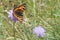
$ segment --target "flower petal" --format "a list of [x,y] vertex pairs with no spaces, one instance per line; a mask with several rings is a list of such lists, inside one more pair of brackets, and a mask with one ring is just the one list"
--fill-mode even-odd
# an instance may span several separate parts
[[45,31],[43,27],[42,26],[38,26],[34,28],[33,29],[33,34],[36,34],[36,36],[44,37],[45,33]]
[[13,10],[10,10],[6,13],[8,13],[8,17],[13,21],[16,22],[17,20],[18,19],[13,16]]

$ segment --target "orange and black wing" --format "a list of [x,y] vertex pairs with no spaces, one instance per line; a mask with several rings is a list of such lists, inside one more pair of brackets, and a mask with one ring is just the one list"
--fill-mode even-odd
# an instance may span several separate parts
[[21,23],[23,20],[23,12],[25,9],[25,4],[23,4],[19,6],[14,8],[13,13],[14,11],[13,16],[16,17]]

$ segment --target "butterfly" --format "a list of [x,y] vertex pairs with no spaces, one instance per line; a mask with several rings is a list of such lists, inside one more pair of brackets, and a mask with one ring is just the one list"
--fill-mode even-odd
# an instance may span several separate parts
[[19,20],[21,23],[23,20],[23,13],[25,9],[26,4],[23,4],[19,6],[14,8],[13,11],[13,16]]

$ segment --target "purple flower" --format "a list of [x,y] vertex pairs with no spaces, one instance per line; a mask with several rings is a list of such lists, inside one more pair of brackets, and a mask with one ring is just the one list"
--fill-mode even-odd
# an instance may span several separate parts
[[33,35],[34,33],[37,37],[41,36],[39,37],[44,37],[45,33],[45,29],[41,26],[36,26],[38,27],[33,28]]
[[10,10],[6,13],[8,13],[8,17],[13,21],[16,22],[17,20],[18,19],[13,16],[13,10]]

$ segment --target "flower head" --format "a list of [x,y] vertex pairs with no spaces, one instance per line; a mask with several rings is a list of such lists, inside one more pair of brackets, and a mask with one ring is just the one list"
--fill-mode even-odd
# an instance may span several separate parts
[[8,13],[8,17],[13,21],[16,22],[17,20],[18,19],[13,16],[13,10],[10,10],[6,13]]
[[38,26],[34,28],[33,29],[33,34],[34,34],[39,37],[40,35],[40,37],[44,37],[45,33],[45,31],[43,27],[42,26]]

